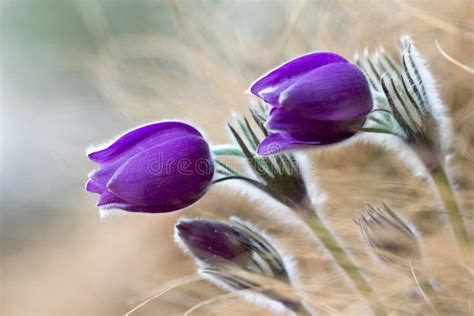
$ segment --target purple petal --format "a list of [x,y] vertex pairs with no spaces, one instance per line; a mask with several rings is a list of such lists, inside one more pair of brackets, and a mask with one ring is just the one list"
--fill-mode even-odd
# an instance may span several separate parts
[[257,149],[257,153],[261,155],[269,155],[278,153],[292,148],[292,144],[296,141],[292,136],[286,133],[283,132],[271,134],[264,139],[259,145]]
[[102,188],[94,183],[90,178],[87,182],[85,187],[88,192],[95,193],[99,193],[99,194],[103,192],[103,188]]
[[314,70],[301,77],[291,86],[280,94],[279,104],[289,111],[297,113],[302,116],[313,119],[326,120],[349,120],[362,117],[369,113],[372,108],[372,100],[369,86],[366,78],[362,71],[355,65],[347,63],[338,63],[327,65]]
[[113,193],[129,203],[135,205],[153,205],[186,206],[196,201],[203,195],[213,176],[213,168],[208,145],[201,137],[194,137],[184,136],[160,143],[148,149],[143,151],[126,161],[114,174],[106,186]]
[[143,126],[128,132],[116,140],[106,148],[91,153],[87,156],[93,161],[99,163],[104,163],[114,159],[133,156],[134,154],[159,142],[165,141],[173,138],[177,135],[192,135],[201,136],[198,130],[187,124],[180,122],[171,121],[169,122],[159,122]]
[[355,135],[357,130],[364,124],[366,118],[362,118],[351,121],[338,122],[330,121],[308,121],[296,121],[300,124],[293,125],[291,121],[286,122],[282,121],[278,122],[274,121],[274,127],[281,127],[283,130],[271,134],[264,139],[258,146],[257,153],[263,155],[268,155],[278,153],[286,150],[318,145],[328,145],[337,143],[345,140]]
[[267,103],[274,104],[278,100],[278,96],[280,92],[291,84],[300,76],[308,72],[325,65],[336,63],[349,63],[346,59],[339,55],[329,52],[320,52],[304,55],[296,58],[280,66],[266,74],[253,83],[250,90],[253,94],[260,97]]
[[116,170],[120,165],[120,163],[118,162],[114,164],[110,163],[106,163],[99,168],[100,169],[95,170],[89,174],[89,179],[88,183],[90,182],[92,187],[93,184],[95,190],[100,192],[89,191],[92,192],[97,193],[101,193],[105,190],[107,189],[106,186],[108,182],[113,175]]
[[108,204],[121,203],[125,203],[127,202],[118,197],[111,192],[107,190],[103,191],[99,198],[98,203],[97,201],[97,206],[103,206]]
[[250,260],[250,256],[246,248],[241,235],[237,230],[226,224],[218,222],[206,220],[180,220],[176,226],[175,225],[178,235],[195,256],[202,260],[216,260],[223,259],[244,265],[248,264]]
[[315,127],[315,121],[298,115],[298,113],[290,112],[284,108],[271,108],[266,125],[268,129],[273,130],[281,130],[290,132],[294,130],[302,130],[311,129]]
[[275,108],[271,110],[267,123],[267,127],[271,130],[276,131],[283,131],[295,138],[300,140],[321,143],[331,143],[339,141],[354,135],[359,128],[362,127],[365,121],[365,117],[357,118],[350,120],[329,121],[308,119],[309,118],[298,116],[296,113],[287,111],[283,108]]
[[125,203],[110,203],[112,204],[107,204],[100,207],[103,210],[119,209],[131,212],[144,213],[165,213],[174,211],[179,210],[191,205],[190,203],[185,204],[181,204],[177,203],[176,204],[156,205],[137,205]]
[[291,135],[287,133],[281,132],[271,134],[264,139],[259,145],[257,149],[257,153],[261,155],[270,155],[279,153],[285,151],[295,149],[302,149],[309,146],[326,145],[332,144],[338,141],[327,141],[317,140],[311,141],[298,139]]

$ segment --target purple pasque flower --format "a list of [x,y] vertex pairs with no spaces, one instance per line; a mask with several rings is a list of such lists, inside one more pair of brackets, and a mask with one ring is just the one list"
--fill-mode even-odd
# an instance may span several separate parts
[[97,204],[102,209],[121,209],[134,212],[159,213],[175,211],[191,205],[203,196],[211,182],[214,172],[214,166],[210,151],[209,145],[198,130],[186,123],[174,121],[166,121],[146,125],[125,133],[106,148],[88,154],[89,159],[100,164],[100,168],[91,173],[86,184],[86,191],[100,194]]
[[272,106],[267,122],[267,128],[273,132],[263,140],[258,148],[258,153],[264,155],[273,154],[284,150],[311,145],[325,145],[340,142],[354,135],[363,125],[368,114],[372,109],[373,104],[369,84],[362,70],[339,55],[328,52],[319,52],[301,56],[290,61],[271,71],[256,81],[250,88],[250,92]]

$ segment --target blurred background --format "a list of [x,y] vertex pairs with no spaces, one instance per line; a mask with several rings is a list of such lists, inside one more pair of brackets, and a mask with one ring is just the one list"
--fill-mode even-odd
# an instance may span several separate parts
[[[223,292],[201,281],[185,286],[194,269],[191,259],[181,254],[173,242],[173,225],[180,216],[205,216],[221,218],[235,213],[276,234],[284,234],[288,249],[306,237],[294,231],[284,233],[281,220],[273,218],[268,211],[216,186],[201,201],[183,212],[151,216],[136,214],[100,220],[95,204],[97,197],[83,190],[87,174],[96,166],[87,160],[85,150],[139,124],[169,118],[188,120],[200,126],[215,145],[229,140],[225,127],[233,112],[245,115],[250,97],[242,93],[260,74],[294,56],[316,50],[330,50],[351,58],[355,52],[382,44],[389,50],[395,49],[400,34],[410,33],[420,50],[432,64],[434,74],[455,122],[457,155],[454,162],[463,207],[471,214],[473,206],[474,110],[472,74],[449,61],[437,48],[435,42],[451,57],[470,67],[474,66],[474,2],[469,0],[433,1],[382,0],[378,1],[324,0],[291,1],[269,0],[202,1],[196,0],[2,0],[0,13],[1,95],[1,207],[0,315],[123,315],[149,296],[170,289],[135,314],[140,315],[181,315],[193,306]],[[344,240],[356,240],[357,229],[352,221],[355,211],[369,202],[388,201],[416,222],[427,213],[437,211],[435,200],[423,182],[412,177],[406,167],[394,157],[369,145],[313,154],[321,188],[327,195],[329,216]],[[206,305],[192,313],[198,315],[229,315],[270,314],[233,299]],[[441,250],[445,235],[438,224],[424,221],[422,229],[438,259],[439,273],[449,276],[449,261]],[[315,292],[324,293],[324,286],[335,281],[324,273],[324,259],[317,257],[305,264],[313,269],[307,280],[315,280]],[[326,293],[319,298],[335,307],[342,304]],[[296,256],[304,257],[307,251],[299,246]]]

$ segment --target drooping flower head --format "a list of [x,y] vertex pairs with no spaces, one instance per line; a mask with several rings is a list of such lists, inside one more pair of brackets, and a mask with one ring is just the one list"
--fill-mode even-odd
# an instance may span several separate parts
[[215,221],[198,219],[194,220],[186,219],[182,219],[175,226],[177,237],[190,251],[196,258],[208,264],[216,264],[220,262],[230,262],[241,265],[246,266],[251,263],[251,255],[246,246],[246,237],[238,230],[227,224]]
[[200,267],[199,273],[211,282],[229,291],[234,291],[239,296],[252,302],[278,310],[288,309],[299,315],[301,314],[308,315],[307,307],[303,305],[300,298],[295,295],[292,285],[295,271],[290,271],[288,266],[289,262],[283,259],[281,252],[275,246],[271,240],[256,228],[233,216],[228,223],[204,219],[182,219],[175,225],[175,238],[179,245],[195,258]]
[[252,93],[271,105],[267,127],[273,132],[259,144],[258,153],[264,155],[276,153],[288,149],[310,145],[325,145],[340,142],[354,135],[364,123],[367,115],[372,110],[372,98],[368,82],[363,72],[355,65],[350,63],[343,57],[333,53],[325,52],[320,52],[301,56],[290,61],[271,71],[256,81],[249,89]]
[[229,224],[217,221],[201,219],[181,219],[175,226],[177,241],[181,244],[194,256],[198,259],[202,266],[229,265],[229,264],[284,280],[288,280],[289,277],[282,258],[278,251],[272,246],[271,242],[256,229],[236,218],[231,218]]
[[416,229],[410,222],[384,203],[382,207],[374,207],[369,205],[368,212],[360,213],[356,220],[365,243],[374,251],[378,258],[387,263],[392,263],[397,260],[422,260],[422,254],[421,246],[419,242],[420,233]]
[[185,123],[174,121],[167,121],[146,125],[128,132],[121,136],[106,148],[92,152],[87,156],[93,161],[100,164],[100,168],[92,172],[86,185],[86,191],[100,194],[97,204],[102,209],[121,209],[134,212],[159,213],[175,211],[186,207],[194,203],[204,195],[213,177],[214,167],[209,145],[198,130]]

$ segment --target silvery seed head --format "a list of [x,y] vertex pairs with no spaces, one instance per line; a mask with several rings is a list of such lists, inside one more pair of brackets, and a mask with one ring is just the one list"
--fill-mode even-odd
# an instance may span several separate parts
[[419,242],[419,234],[411,223],[388,206],[384,204],[380,207],[368,206],[368,210],[364,213],[360,212],[356,220],[363,238],[367,245],[371,248],[378,258],[387,263],[397,263],[406,262],[407,260],[418,261],[422,259],[422,253]]

